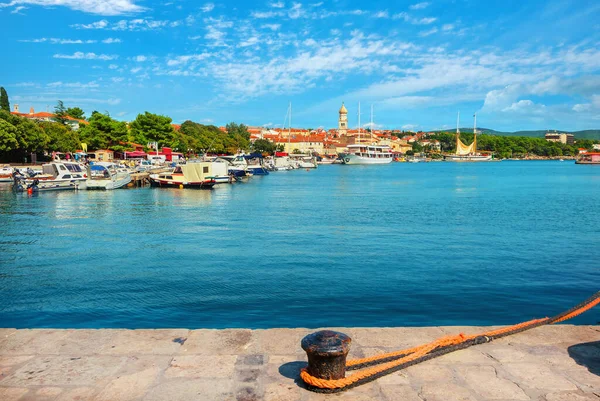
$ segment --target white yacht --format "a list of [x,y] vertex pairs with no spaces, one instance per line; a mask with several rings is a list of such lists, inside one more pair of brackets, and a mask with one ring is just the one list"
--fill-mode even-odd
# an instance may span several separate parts
[[83,190],[87,188],[86,182],[87,178],[81,167],[81,165],[75,162],[53,162],[42,165],[42,174],[26,180],[26,184],[32,184],[37,180],[37,187],[39,191],[61,190]]
[[[358,143],[360,144],[347,145],[347,152],[341,153],[340,152],[339,157],[343,164],[387,164],[393,162],[393,153],[391,148],[387,145],[368,145]],[[360,104],[359,102],[358,110],[359,132],[359,143],[360,141]],[[373,127],[373,109],[371,106],[371,127]]]
[[0,167],[0,183],[4,182],[11,183],[13,182],[13,175],[14,169],[9,165],[3,165],[1,166]]
[[131,176],[128,172],[118,168],[117,164],[110,162],[97,162],[92,165],[89,168],[87,183],[87,189],[113,190],[125,186],[131,182]]

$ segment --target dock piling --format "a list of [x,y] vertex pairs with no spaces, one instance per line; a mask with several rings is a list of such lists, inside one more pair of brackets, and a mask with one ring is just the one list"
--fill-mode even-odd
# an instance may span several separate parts
[[346,357],[350,349],[351,338],[343,333],[327,330],[323,330],[308,335],[302,339],[301,344],[302,348],[306,351],[308,358],[308,373],[313,376],[318,378],[330,380],[335,379],[341,379],[345,377],[346,361]]

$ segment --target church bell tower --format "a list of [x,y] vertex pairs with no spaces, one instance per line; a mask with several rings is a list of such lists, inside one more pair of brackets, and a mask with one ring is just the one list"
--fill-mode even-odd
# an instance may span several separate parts
[[347,134],[348,123],[347,114],[348,112],[344,105],[344,103],[342,103],[342,105],[339,111],[338,130],[338,135],[343,136]]

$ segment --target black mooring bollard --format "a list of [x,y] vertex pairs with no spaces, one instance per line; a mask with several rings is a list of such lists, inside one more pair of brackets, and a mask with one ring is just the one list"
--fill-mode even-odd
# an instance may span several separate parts
[[308,373],[315,377],[328,380],[337,379],[341,379],[345,377],[345,373],[346,357],[350,348],[351,338],[343,333],[328,330],[324,330],[307,335],[302,339],[301,344],[302,348],[306,351],[308,358]]

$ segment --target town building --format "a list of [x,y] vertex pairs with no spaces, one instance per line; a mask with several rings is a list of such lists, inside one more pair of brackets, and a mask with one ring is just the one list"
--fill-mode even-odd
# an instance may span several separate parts
[[550,142],[557,142],[565,144],[573,145],[575,142],[574,134],[560,133],[556,132],[547,132],[545,135],[545,139]]
[[[11,114],[19,116],[25,118],[37,121],[56,121],[56,116],[54,113],[44,112],[38,112],[36,113],[33,107],[31,107],[29,113],[21,113],[19,110],[19,105],[15,103],[14,107],[14,111],[11,112]],[[88,124],[88,122],[84,120],[80,120],[66,115],[66,122],[70,125],[73,130],[78,130],[81,124]]]

